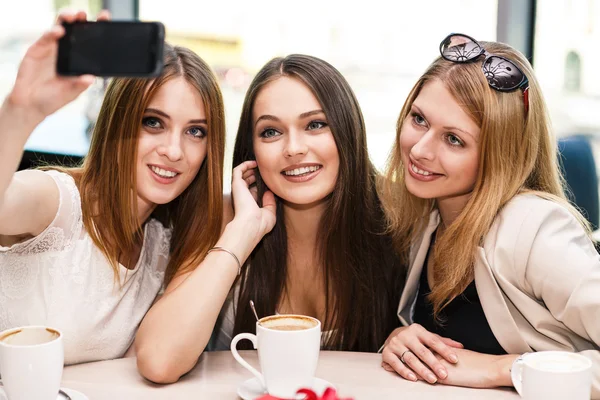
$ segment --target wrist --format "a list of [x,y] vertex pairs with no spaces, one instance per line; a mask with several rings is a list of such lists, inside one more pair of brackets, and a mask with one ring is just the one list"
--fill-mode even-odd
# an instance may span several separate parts
[[6,98],[0,109],[0,115],[11,120],[13,126],[18,126],[23,127],[30,132],[45,119],[45,115],[38,111],[26,106],[21,105],[15,101],[13,93],[11,93]]
[[220,238],[215,245],[216,246],[225,248],[228,250],[233,252],[238,258],[241,264],[245,264],[244,263],[256,246],[258,242],[251,233],[247,225],[237,222],[234,220],[227,224]]
[[264,236],[264,233],[261,233],[261,220],[257,218],[236,216],[233,220],[228,223],[225,229],[230,231],[234,233],[238,236],[243,236],[244,242],[248,242],[253,249],[261,241]]
[[515,354],[501,355],[495,364],[494,362],[494,371],[492,379],[492,386],[499,387],[512,387],[513,385],[511,375],[511,371],[514,361],[520,356]]

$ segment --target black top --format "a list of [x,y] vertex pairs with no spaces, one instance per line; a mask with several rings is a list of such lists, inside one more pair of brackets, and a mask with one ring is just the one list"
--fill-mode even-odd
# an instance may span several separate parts
[[474,281],[470,283],[463,293],[455,298],[441,311],[442,325],[433,318],[433,307],[426,297],[431,291],[427,277],[427,264],[435,236],[432,234],[432,243],[428,251],[421,274],[418,295],[415,306],[414,322],[419,324],[429,331],[462,343],[466,349],[481,353],[498,355],[507,354],[496,339],[488,323],[479,299]]

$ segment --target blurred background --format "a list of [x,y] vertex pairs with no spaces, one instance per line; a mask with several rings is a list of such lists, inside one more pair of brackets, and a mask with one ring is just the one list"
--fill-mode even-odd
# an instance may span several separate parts
[[[229,183],[232,149],[245,90],[256,71],[272,57],[296,53],[312,54],[329,61],[346,76],[356,93],[366,120],[369,150],[374,164],[382,169],[395,136],[396,120],[403,102],[416,79],[438,54],[439,42],[450,32],[466,33],[479,40],[499,40],[517,47],[532,61],[547,99],[556,132],[559,136],[581,134],[590,137],[593,145],[600,136],[600,74],[596,71],[600,61],[600,0],[444,0],[351,2],[339,0],[305,0],[301,2],[266,0],[225,0],[219,1],[165,0],[2,0],[0,7],[0,99],[6,95],[14,82],[19,61],[30,44],[54,22],[58,10],[64,8],[85,9],[93,16],[102,8],[111,9],[114,19],[159,20],[165,24],[169,42],[190,47],[211,65],[219,78],[224,93],[227,117],[227,142],[225,182]],[[96,117],[106,83],[99,78],[95,85],[74,102],[48,118],[37,128],[28,143],[24,163],[39,158],[68,157],[76,162],[88,149],[90,129]]]

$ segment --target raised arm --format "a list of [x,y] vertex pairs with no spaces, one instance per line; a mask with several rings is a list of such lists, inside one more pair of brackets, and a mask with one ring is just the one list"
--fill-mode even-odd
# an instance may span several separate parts
[[[69,77],[61,77],[56,74],[56,64],[58,41],[64,34],[64,28],[60,25],[55,25],[52,29],[39,38],[27,51],[20,65],[14,86],[0,108],[0,236],[34,236],[38,234],[50,224],[56,213],[59,201],[58,190],[51,177],[38,171],[25,171],[16,173],[26,142],[36,126],[48,116],[76,98],[93,82],[93,76]],[[64,13],[59,16],[58,22],[67,21],[86,20],[86,13]],[[98,19],[109,19],[108,12],[102,12]]]
[[[144,318],[136,336],[135,343],[138,369],[143,376],[156,383],[172,383],[193,368],[208,342],[220,311],[238,274],[238,264],[233,256],[223,251],[210,252],[194,271],[177,277],[169,284],[164,294],[153,306]],[[234,253],[242,265],[262,237],[272,229],[275,223],[275,200],[272,192],[266,192],[263,198],[263,208],[259,207],[248,187],[255,182],[255,172],[256,162],[250,161],[241,164],[233,170],[232,192],[235,216],[226,226],[216,246],[226,249]]]

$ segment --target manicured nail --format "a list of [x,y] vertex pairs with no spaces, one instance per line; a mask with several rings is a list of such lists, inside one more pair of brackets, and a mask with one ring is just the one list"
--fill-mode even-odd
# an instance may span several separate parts
[[445,379],[447,376],[447,374],[445,370],[440,368],[437,372],[438,372],[438,376],[442,379]]
[[409,373],[408,376],[409,380],[413,381],[417,381],[417,377],[412,373]]
[[452,354],[449,357],[451,362],[455,363],[458,362],[458,357],[456,355]]
[[436,383],[437,381],[437,379],[434,374],[430,373],[428,373],[427,376],[427,380],[431,383]]

